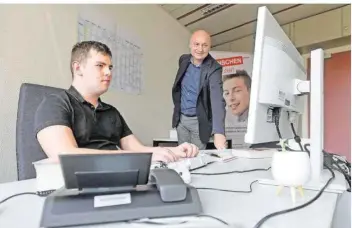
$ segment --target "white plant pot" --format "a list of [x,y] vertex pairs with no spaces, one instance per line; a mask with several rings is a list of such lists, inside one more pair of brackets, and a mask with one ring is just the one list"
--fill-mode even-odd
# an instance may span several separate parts
[[276,180],[279,185],[284,186],[296,187],[304,185],[310,178],[311,169],[310,164],[310,159],[308,153],[299,151],[300,152],[294,151],[287,151],[285,152],[274,152],[272,160],[272,164],[271,166],[273,178]]

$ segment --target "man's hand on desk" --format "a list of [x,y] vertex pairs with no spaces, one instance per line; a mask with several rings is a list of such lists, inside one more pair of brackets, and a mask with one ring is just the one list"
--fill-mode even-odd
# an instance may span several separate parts
[[190,143],[185,142],[187,143],[182,143],[182,144],[174,148],[170,148],[175,154],[182,158],[188,158],[195,157],[197,156],[199,152],[199,148],[195,145]]
[[221,150],[226,149],[227,147],[227,142],[226,137],[222,134],[214,134],[214,144],[216,148],[216,149]]
[[188,143],[184,143],[176,147],[169,148],[157,147],[153,148],[153,155],[152,160],[155,161],[161,161],[169,163],[170,162],[174,162],[180,159],[181,158],[185,158],[194,157],[198,155],[199,151],[198,147],[197,147],[193,144]]

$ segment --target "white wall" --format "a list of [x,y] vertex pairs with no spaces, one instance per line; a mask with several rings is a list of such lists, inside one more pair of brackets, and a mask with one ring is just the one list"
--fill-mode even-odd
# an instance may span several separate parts
[[70,52],[72,47],[77,40],[77,14],[82,11],[91,15],[102,22],[113,21],[127,29],[138,37],[144,50],[145,81],[142,95],[132,95],[110,90],[102,99],[119,109],[136,135],[143,143],[151,145],[153,137],[167,136],[171,125],[172,104],[171,95],[171,88],[177,69],[178,57],[183,53],[188,52],[188,44],[190,33],[181,25],[156,5],[18,5],[1,5],[0,10],[0,103],[1,110],[0,123],[0,182],[12,181],[16,179],[15,133],[17,106],[20,85],[24,82],[36,83],[64,88],[68,88],[71,82],[71,77],[69,68]]

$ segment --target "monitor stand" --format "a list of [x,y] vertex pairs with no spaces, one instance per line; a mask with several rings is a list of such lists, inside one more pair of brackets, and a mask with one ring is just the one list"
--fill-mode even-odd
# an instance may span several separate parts
[[[331,177],[329,170],[323,169],[323,164],[324,158],[323,153],[324,137],[324,116],[323,101],[324,95],[323,91],[324,73],[324,53],[322,49],[316,49],[311,52],[311,66],[310,79],[311,85],[307,91],[300,91],[306,93],[310,92],[310,146],[311,180],[303,186],[301,187],[305,189],[320,191]],[[335,179],[329,184],[325,190],[327,192],[341,193],[347,190],[346,182],[344,177],[340,172],[335,172]],[[259,183],[269,185],[279,185],[274,179],[264,179],[259,181]]]

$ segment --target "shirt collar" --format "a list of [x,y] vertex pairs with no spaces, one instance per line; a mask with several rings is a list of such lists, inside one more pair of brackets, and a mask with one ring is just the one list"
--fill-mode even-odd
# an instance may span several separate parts
[[[83,97],[77,90],[74,86],[71,85],[69,89],[66,91],[70,94],[81,103],[86,104],[92,105],[92,104],[86,101]],[[110,106],[106,104],[101,101],[100,96],[98,99],[98,105],[96,109],[104,109],[104,110],[109,108]]]
[[193,61],[193,57],[191,57],[190,60],[191,64],[198,68],[201,66],[203,62],[198,65],[194,64]]
[[86,102],[82,95],[79,93],[75,87],[71,85],[69,89],[68,88],[68,93],[70,94],[79,101],[79,102],[84,103]]

